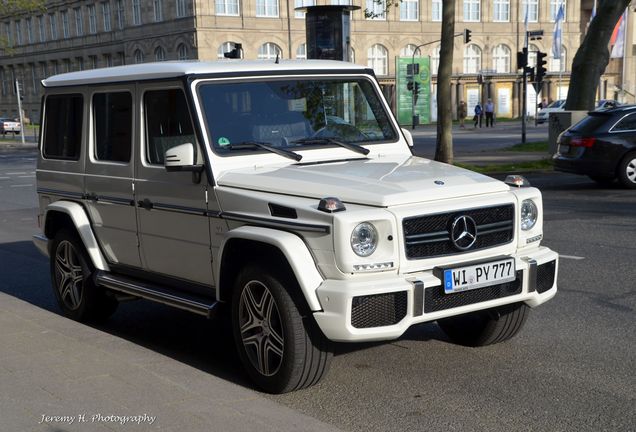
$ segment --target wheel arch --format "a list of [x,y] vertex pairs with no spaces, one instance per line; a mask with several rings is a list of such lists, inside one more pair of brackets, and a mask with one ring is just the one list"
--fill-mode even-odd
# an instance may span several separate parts
[[316,291],[318,287],[323,281],[309,250],[301,238],[293,233],[267,228],[247,226],[243,226],[227,233],[219,248],[218,259],[215,263],[215,274],[217,281],[217,299],[228,302],[231,298],[234,279],[240,270],[241,264],[255,258],[267,257],[267,262],[282,262],[290,274],[294,276],[311,311],[317,311],[322,310]]
[[79,236],[95,268],[104,271],[110,271],[109,266],[100,249],[87,215],[84,209],[79,203],[68,201],[57,201],[48,205],[45,211],[44,220],[43,232],[48,239],[52,239],[59,230],[63,228],[67,228],[74,229]]

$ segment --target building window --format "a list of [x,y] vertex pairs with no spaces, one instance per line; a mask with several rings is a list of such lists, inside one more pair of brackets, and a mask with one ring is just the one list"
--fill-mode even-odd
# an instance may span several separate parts
[[132,0],[132,8],[133,24],[136,25],[140,25],[141,23],[141,13],[140,0]]
[[419,17],[419,0],[403,0],[400,4],[400,20],[405,21],[418,21]]
[[105,67],[111,67],[113,66],[113,62],[111,54],[104,54],[103,57],[104,57],[104,61]]
[[39,33],[39,38],[40,42],[45,42],[46,40],[46,29],[44,16],[41,15],[37,17]]
[[110,3],[108,2],[103,2],[102,5],[103,23],[103,27],[105,32],[110,32],[111,30],[111,10]]
[[437,75],[439,67],[441,46],[437,46],[431,55],[431,74],[436,75]]
[[550,10],[549,12],[551,21],[554,22],[558,13],[559,8],[562,4],[563,5],[564,13],[563,21],[566,21],[567,11],[566,5],[566,1],[564,0],[550,0]]
[[16,43],[17,45],[21,45],[23,44],[22,33],[22,24],[21,20],[17,20],[19,21],[15,21],[16,39]]
[[522,7],[520,11],[521,15],[520,20],[525,23],[526,15],[527,10],[527,18],[528,22],[538,22],[539,10],[538,0],[523,0]]
[[480,22],[480,6],[481,0],[464,0],[463,7],[463,20],[466,22]]
[[388,51],[383,45],[379,44],[375,44],[368,49],[368,58],[367,65],[372,68],[377,75],[388,75]]
[[56,75],[59,74],[59,65],[58,61],[54,60],[50,63],[52,63],[52,68],[53,72],[52,75]]
[[63,59],[63,71],[66,73],[71,72],[71,63],[70,59]]
[[5,35],[7,46],[11,47],[13,45],[12,41],[11,24],[10,22],[5,22],[4,26],[5,28]]
[[51,40],[55,40],[58,38],[57,29],[57,24],[56,17],[54,13],[49,14],[50,32],[51,36]]
[[177,54],[178,60],[187,60],[188,58],[188,49],[186,45],[182,43],[182,44],[179,45],[177,49]]
[[529,44],[528,49],[528,67],[532,67],[532,68],[536,67],[536,61],[537,57],[536,53],[540,50],[538,46],[533,44]]
[[481,65],[482,51],[477,45],[473,44],[469,44],[464,51],[464,73],[474,74],[478,73],[481,69]]
[[76,32],[76,36],[79,36],[78,37],[83,35],[83,19],[82,15],[81,8],[77,7],[79,8],[74,8],[74,13]]
[[[231,52],[236,47],[236,43],[234,42],[226,42],[222,44],[221,44],[217,50],[217,58],[219,59],[223,59],[227,58],[223,54]],[[240,54],[240,58],[243,58],[243,51],[241,50]]]
[[98,66],[98,61],[97,56],[93,55],[91,56],[89,56],[90,65],[91,69],[96,69]]
[[95,5],[88,5],[87,7],[88,11],[89,25],[89,33],[94,34],[97,32],[96,19],[96,12]]
[[32,44],[34,41],[33,25],[32,18],[31,19],[30,17],[25,19],[27,35],[27,39],[29,44]]
[[163,21],[163,19],[162,0],[153,0],[154,16],[154,20],[155,22],[159,22]]
[[40,75],[41,79],[46,79],[48,76],[48,70],[46,62],[40,62]]
[[333,5],[352,5],[352,0],[331,0],[330,4]]
[[118,55],[119,65],[125,65],[126,63],[126,59],[125,52],[121,51],[123,52],[119,52]]
[[371,15],[366,19],[373,20],[386,20],[386,0],[366,0],[366,9],[365,13],[367,12]]
[[282,51],[280,47],[274,43],[269,42],[260,46],[258,52],[257,58],[261,60],[273,60],[277,58],[277,57],[282,58]]
[[70,37],[70,32],[68,15],[68,11],[62,11],[61,14],[63,30],[63,37],[66,39]]
[[[316,4],[315,0],[295,0],[295,8],[302,7],[313,6]],[[295,11],[295,18],[297,18],[301,19],[305,17],[305,12],[299,11]]]
[[307,47],[305,43],[299,45],[296,51],[296,54],[295,58],[301,60],[306,60],[307,58]]
[[[562,72],[566,71],[567,65],[567,54],[565,46],[561,46],[561,59],[556,59],[553,57],[551,57],[550,66],[550,72]],[[551,54],[554,55],[554,53]]]
[[493,51],[493,69],[498,73],[509,73],[510,69],[511,51],[509,47],[503,44],[500,44],[495,47]]
[[117,28],[120,30],[124,29],[125,23],[125,11],[124,0],[116,0],[116,10]]
[[278,0],[256,0],[256,17],[278,17],[279,15],[278,4]]
[[144,56],[142,51],[138,49],[134,52],[134,60],[136,64],[139,64],[144,62]]
[[34,95],[37,94],[37,76],[36,67],[34,63],[30,64],[31,76],[32,88],[32,92],[30,92]]
[[80,71],[84,70],[84,61],[82,57],[78,57],[76,58],[77,70]]
[[[414,52],[417,47],[415,44],[408,44],[400,50],[400,57],[412,57]],[[421,55],[421,50],[417,52]]]
[[510,0],[494,0],[493,17],[493,21],[498,22],[510,22]]
[[442,20],[442,0],[432,0],[431,9],[431,21],[436,22],[441,22]]
[[238,0],[216,0],[215,3],[216,11],[216,15],[223,16],[239,16],[239,7]]
[[186,16],[186,5],[185,0],[176,0],[176,15],[178,18]]
[[166,59],[166,53],[164,49],[160,46],[154,50],[155,61],[165,61]]

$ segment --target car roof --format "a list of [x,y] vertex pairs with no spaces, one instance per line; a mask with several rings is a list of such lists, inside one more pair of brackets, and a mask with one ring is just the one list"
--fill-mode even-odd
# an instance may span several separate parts
[[606,109],[600,112],[602,112],[611,114],[614,113],[619,113],[628,111],[632,111],[636,110],[636,105],[631,104],[633,105],[620,105],[613,108]]
[[329,60],[282,60],[278,62],[266,60],[249,61],[239,60],[203,61],[193,60],[191,61],[169,61],[110,67],[61,74],[50,77],[42,81],[43,87],[56,87],[76,85],[99,84],[119,82],[176,78],[190,75],[237,74],[253,73],[292,72],[301,72],[314,71],[323,73],[328,72],[347,71],[364,72],[369,73],[370,69],[366,67],[345,62]]

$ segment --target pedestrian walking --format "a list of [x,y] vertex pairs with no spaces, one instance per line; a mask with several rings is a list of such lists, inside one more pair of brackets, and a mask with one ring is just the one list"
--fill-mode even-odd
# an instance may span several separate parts
[[460,101],[458,106],[457,109],[457,114],[460,128],[465,128],[464,122],[467,115],[467,108],[466,104],[463,100],[461,101]]
[[485,108],[486,123],[486,127],[494,127],[494,113],[495,109],[494,104],[490,98],[489,98],[486,103],[484,108]]
[[473,119],[474,123],[474,128],[476,128],[478,124],[481,129],[482,125],[482,119],[483,111],[481,106],[478,102],[475,106],[474,111],[474,115]]

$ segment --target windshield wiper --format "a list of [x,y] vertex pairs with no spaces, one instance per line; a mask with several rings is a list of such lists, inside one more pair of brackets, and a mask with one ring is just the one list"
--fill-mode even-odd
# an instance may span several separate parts
[[300,161],[303,157],[301,155],[292,151],[282,149],[275,147],[270,144],[265,142],[255,141],[245,141],[240,143],[227,146],[225,147],[231,150],[250,149],[257,148],[261,148],[284,157],[292,159],[296,161]]
[[293,144],[334,144],[358,153],[366,155],[370,152],[370,150],[360,145],[351,143],[347,143],[331,138],[308,137],[292,141]]

